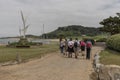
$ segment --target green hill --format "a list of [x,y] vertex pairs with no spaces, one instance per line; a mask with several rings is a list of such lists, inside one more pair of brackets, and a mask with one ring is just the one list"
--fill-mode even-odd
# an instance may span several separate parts
[[[101,33],[101,31],[99,31],[99,28],[90,27],[86,27],[79,25],[69,25],[71,26],[60,27],[57,29],[51,32],[44,34],[45,37],[52,38],[57,38],[62,35],[63,36],[67,37],[74,36],[81,36],[82,35],[93,36],[97,35]],[[42,34],[42,36],[43,36],[43,35]]]

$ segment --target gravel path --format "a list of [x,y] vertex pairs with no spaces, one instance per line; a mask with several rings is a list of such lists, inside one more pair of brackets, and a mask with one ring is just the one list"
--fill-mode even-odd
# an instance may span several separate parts
[[[88,60],[82,59],[80,56],[78,59],[72,58],[68,58],[61,55],[59,54],[61,53],[52,53],[54,54],[49,54],[44,57],[40,59],[35,60],[25,63],[16,65],[0,67],[0,80],[89,80],[89,74],[93,71],[92,66],[92,60]],[[103,49],[101,48],[103,47],[93,47],[92,52],[94,56],[94,53],[98,52]]]

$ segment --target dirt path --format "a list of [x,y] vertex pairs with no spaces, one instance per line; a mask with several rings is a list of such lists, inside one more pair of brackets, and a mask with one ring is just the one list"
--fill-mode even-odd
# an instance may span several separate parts
[[[89,80],[89,74],[93,71],[92,66],[92,60],[86,60],[79,57],[78,59],[72,58],[63,57],[63,56],[58,53],[53,53],[55,54],[49,54],[44,57],[41,59],[34,60],[29,62],[17,65],[8,66],[0,67],[0,80]],[[100,47],[93,47],[92,53],[94,54],[94,53],[98,52],[103,49]]]

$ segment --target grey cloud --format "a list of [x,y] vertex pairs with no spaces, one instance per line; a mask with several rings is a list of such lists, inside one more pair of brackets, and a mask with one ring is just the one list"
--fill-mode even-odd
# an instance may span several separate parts
[[27,19],[27,23],[30,24],[31,24],[27,32],[29,34],[33,34],[40,35],[42,32],[42,25],[45,24],[45,32],[49,32],[57,28],[57,27],[64,26],[72,24],[75,25],[75,24],[80,25],[78,24],[85,26],[91,26],[96,27],[100,26],[99,23],[99,21],[103,19],[112,15],[116,15],[114,14],[119,11],[120,3],[120,1],[118,0],[0,0],[0,11],[1,9],[0,18],[0,26],[2,29],[1,31],[0,29],[0,34],[9,35],[19,35],[18,28],[19,30],[19,26],[22,26],[22,23],[20,14],[20,10],[22,10],[24,14],[24,15]]
[[109,0],[111,1],[107,0],[104,5],[103,5],[99,8],[102,10],[115,9],[117,5],[120,5],[120,1],[118,0]]

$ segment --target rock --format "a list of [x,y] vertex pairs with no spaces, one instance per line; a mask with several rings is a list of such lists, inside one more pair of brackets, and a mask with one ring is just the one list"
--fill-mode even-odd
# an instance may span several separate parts
[[108,73],[111,79],[112,80],[120,80],[120,67],[116,66],[112,67],[114,66],[110,67],[112,66],[108,67],[109,69]]
[[[99,72],[95,72],[91,74],[91,80],[116,80],[120,80],[120,66],[111,65],[107,66],[109,65],[105,66],[101,66]],[[93,77],[94,75],[94,79]],[[100,79],[98,79],[98,78],[99,78]]]

